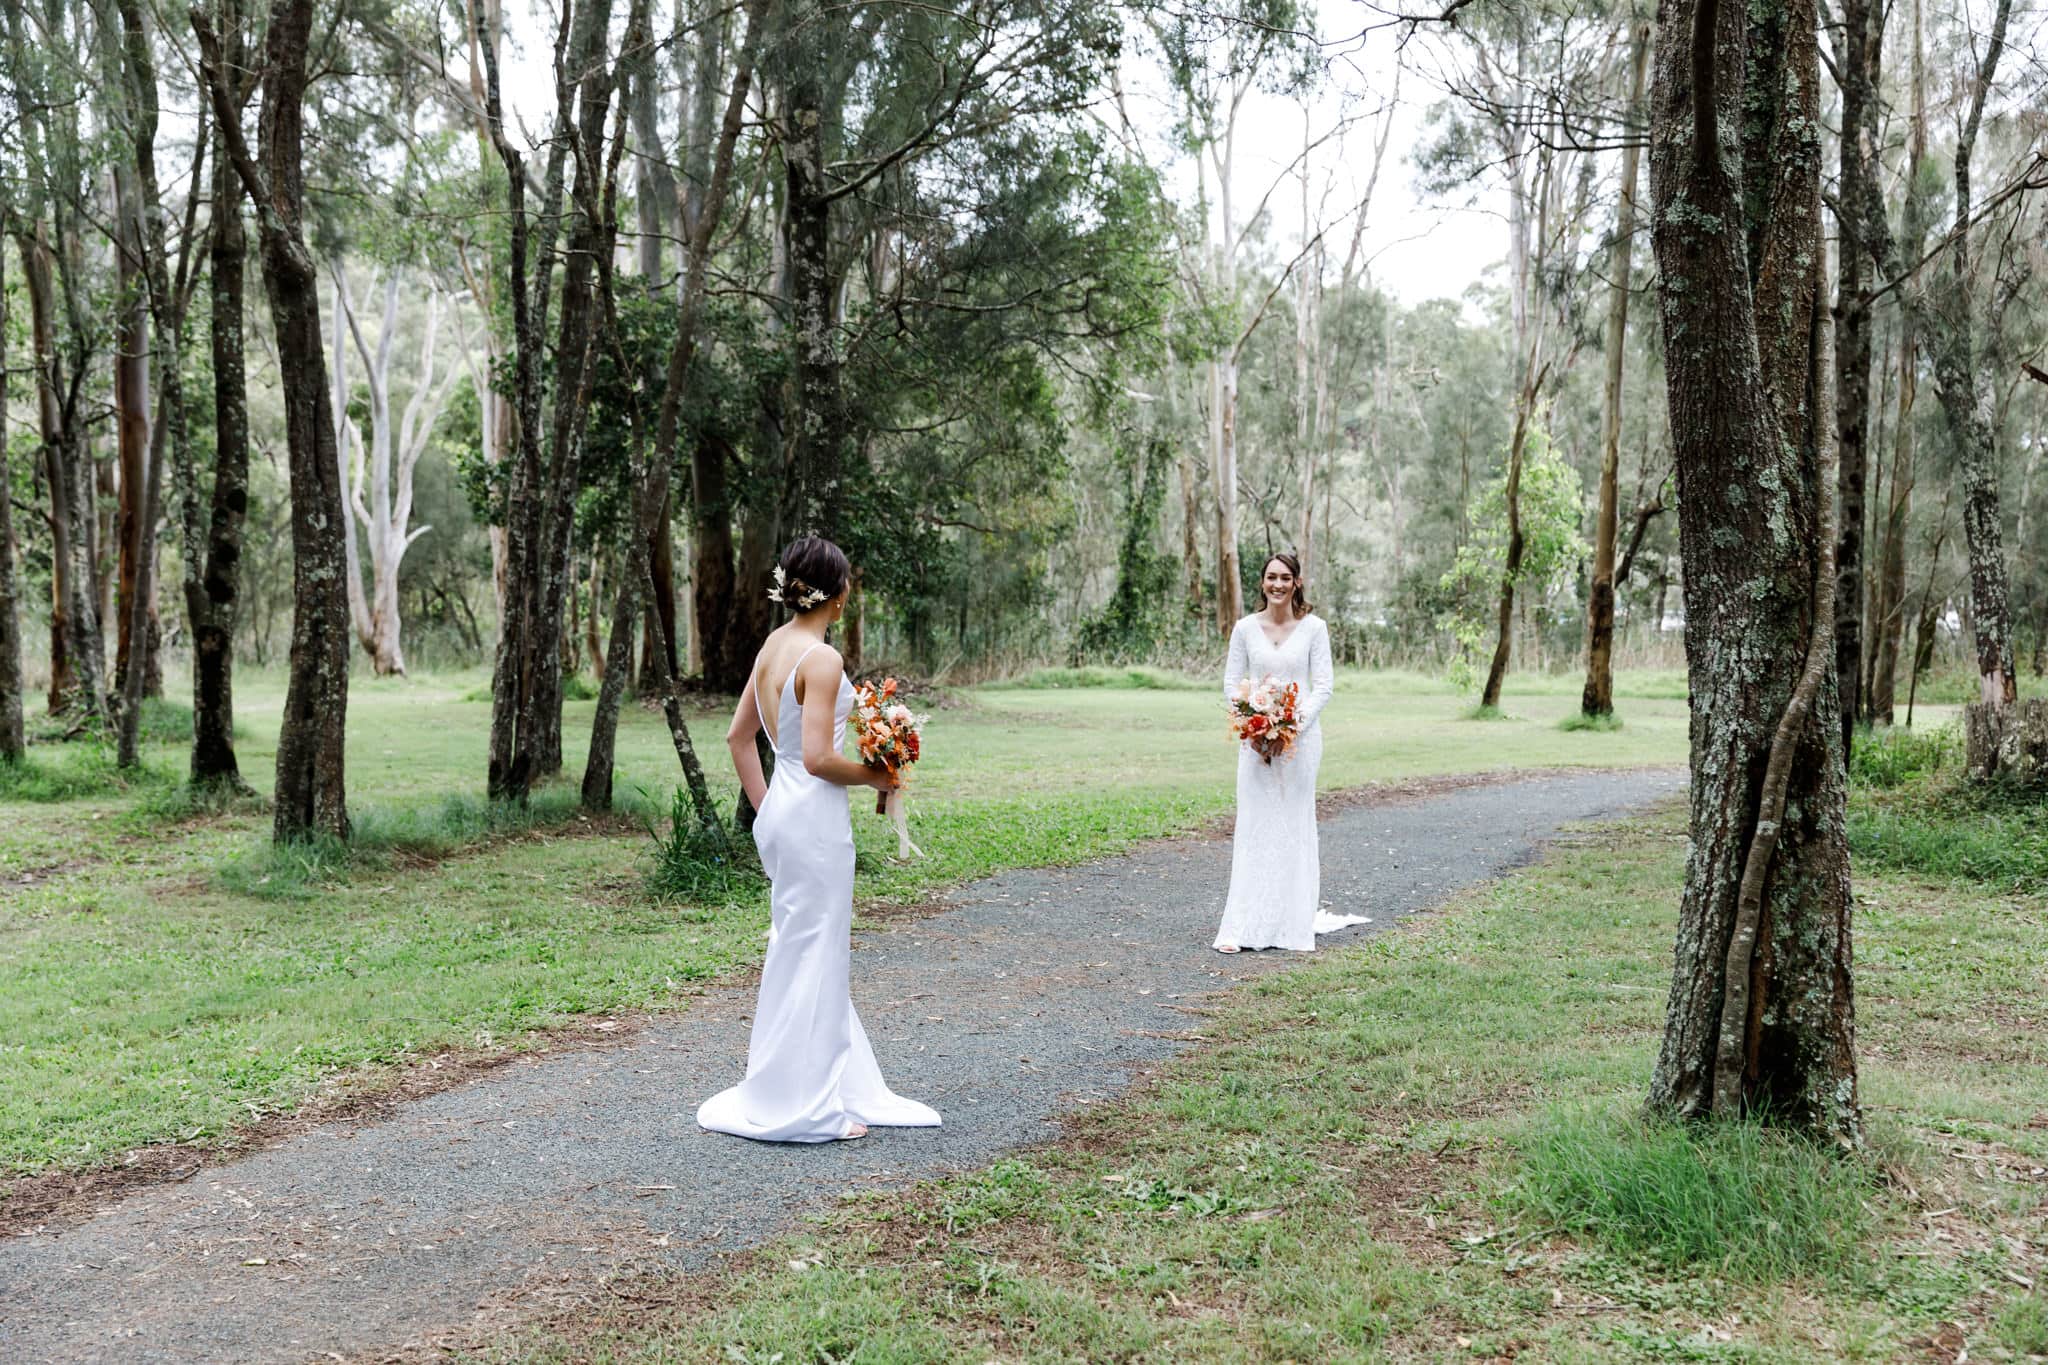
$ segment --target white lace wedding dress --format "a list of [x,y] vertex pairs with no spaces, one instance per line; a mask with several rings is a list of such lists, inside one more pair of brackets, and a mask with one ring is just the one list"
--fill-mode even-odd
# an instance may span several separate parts
[[1317,772],[1323,744],[1318,719],[1333,694],[1334,676],[1327,626],[1317,615],[1301,617],[1286,640],[1275,646],[1268,637],[1262,613],[1242,619],[1232,633],[1224,682],[1226,698],[1241,679],[1271,677],[1300,684],[1299,737],[1289,753],[1268,763],[1246,743],[1240,745],[1230,891],[1215,947],[1315,949],[1315,935],[1363,921],[1363,917],[1330,915],[1320,911],[1320,874],[1315,802]]
[[[935,1110],[889,1091],[849,995],[850,933],[855,863],[847,790],[808,773],[802,755],[802,709],[796,698],[794,666],[777,702],[774,772],[753,831],[771,886],[772,923],[752,1029],[745,1080],[702,1103],[696,1118],[703,1128],[766,1141],[823,1142],[848,1136],[857,1122],[873,1126],[940,1126]],[[854,694],[842,673],[836,701],[834,748],[840,747]]]

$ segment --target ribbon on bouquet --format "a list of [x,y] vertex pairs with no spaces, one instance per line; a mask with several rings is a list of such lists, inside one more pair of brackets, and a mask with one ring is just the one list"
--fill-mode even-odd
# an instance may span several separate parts
[[886,793],[878,793],[877,812],[886,816],[896,831],[899,841],[899,859],[907,860],[914,856],[921,858],[926,856],[910,837],[908,825],[906,794],[903,788],[898,787]]

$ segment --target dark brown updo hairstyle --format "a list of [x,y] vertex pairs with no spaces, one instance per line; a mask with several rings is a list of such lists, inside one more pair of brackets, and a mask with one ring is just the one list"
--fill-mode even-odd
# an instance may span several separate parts
[[781,602],[789,611],[800,613],[811,610],[837,597],[847,587],[850,577],[850,564],[844,552],[831,541],[816,536],[804,536],[790,543],[780,556],[779,565]]
[[1262,565],[1261,583],[1267,568],[1274,562],[1281,562],[1294,577],[1295,583],[1292,603],[1294,616],[1298,619],[1307,615],[1314,609],[1306,598],[1300,561],[1293,553],[1277,552],[1270,555]]

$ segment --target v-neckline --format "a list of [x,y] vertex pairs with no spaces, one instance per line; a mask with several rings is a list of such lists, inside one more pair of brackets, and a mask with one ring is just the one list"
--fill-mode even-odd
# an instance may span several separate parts
[[1303,627],[1299,620],[1280,641],[1275,641],[1267,632],[1264,621],[1257,621],[1257,627],[1262,637],[1270,648],[1277,650],[1285,647]]

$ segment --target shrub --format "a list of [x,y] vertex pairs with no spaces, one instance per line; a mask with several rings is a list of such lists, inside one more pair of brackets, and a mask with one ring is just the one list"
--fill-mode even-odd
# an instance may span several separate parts
[[1853,784],[1889,791],[1913,780],[1960,768],[1963,756],[1961,734],[1955,726],[1944,726],[1924,731],[1895,727],[1868,727],[1858,730],[1850,753],[1849,774]]
[[665,832],[649,819],[646,827],[655,847],[655,861],[648,880],[649,889],[658,899],[683,901],[715,908],[740,903],[757,897],[767,883],[750,835],[722,821],[711,827],[700,821],[687,788],[679,787],[673,792],[669,821]]

